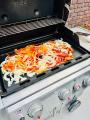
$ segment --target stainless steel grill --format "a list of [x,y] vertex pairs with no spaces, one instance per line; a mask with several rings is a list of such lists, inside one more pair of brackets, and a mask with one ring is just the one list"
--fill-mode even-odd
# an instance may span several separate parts
[[[79,41],[79,37],[73,32],[65,26],[69,11],[70,0],[19,0],[7,1],[1,0],[0,3],[0,65],[5,59],[8,54],[13,55],[15,49],[19,49],[31,44],[40,44],[50,40],[55,39],[62,40],[70,44],[74,50],[74,59],[67,62],[61,65],[55,67],[40,74],[36,74],[28,79],[22,82],[11,84],[11,86],[7,86],[7,81],[4,79],[2,71],[0,66],[0,119],[5,120],[57,120],[61,119],[61,113],[68,113],[74,110],[80,106],[81,102],[77,99],[82,93],[90,84],[90,52],[81,46]],[[68,112],[65,111],[68,110]]]

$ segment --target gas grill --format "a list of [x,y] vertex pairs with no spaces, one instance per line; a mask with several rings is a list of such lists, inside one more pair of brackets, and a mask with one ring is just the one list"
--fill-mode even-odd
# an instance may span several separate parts
[[[74,77],[78,77],[77,72],[81,70],[85,69],[87,73],[85,74],[89,75],[88,70],[86,70],[86,66],[88,68],[90,59],[89,60],[90,55],[88,50],[84,49],[79,43],[79,37],[68,28],[65,25],[66,22],[68,17],[69,12],[70,0],[64,1],[66,0],[16,0],[4,1],[4,0],[0,2],[0,64],[4,61],[7,54],[12,54],[14,53],[14,49],[17,49],[22,48],[28,45],[34,44],[38,44],[54,39],[62,40],[61,39],[70,44],[74,50],[74,59],[71,60],[63,64],[57,66],[51,69],[39,74],[36,74],[32,77],[24,81],[17,84],[15,84],[15,83],[8,87],[7,82],[3,78],[2,72],[0,68],[0,82],[1,104],[3,100],[4,107],[3,105],[1,105],[2,107],[0,108],[6,108],[10,116],[12,112],[13,105],[25,99],[31,95],[36,95],[37,92],[44,91],[49,87],[53,86],[59,83],[65,82],[66,81],[62,79],[65,78],[70,78],[74,72],[77,76]],[[30,108],[28,115],[31,119],[32,120],[36,119],[37,113],[39,111],[39,112],[43,110],[41,105],[40,107],[39,105],[39,110],[35,111],[35,117],[33,113],[33,109],[38,107],[38,105],[35,106]],[[15,116],[17,120],[24,120],[24,115],[23,117],[20,111],[20,116],[19,118]],[[49,116],[45,118],[42,117],[41,120],[45,120],[53,117],[51,116],[53,115]],[[60,93],[59,99],[62,100],[64,99]],[[73,111],[72,108],[69,108],[69,111]],[[75,101],[73,99],[72,105]],[[6,102],[8,101],[12,101],[10,103]],[[80,92],[79,95],[76,95],[77,98],[80,94]],[[38,120],[40,116],[38,114]],[[26,120],[30,119],[26,117]],[[56,120],[56,118],[53,118],[53,120]],[[80,81],[84,84],[82,80]],[[82,73],[84,72],[80,72],[80,74]],[[6,120],[6,118],[2,118],[4,119]],[[79,104],[78,100],[77,103]],[[58,89],[59,85],[57,88]],[[62,93],[63,94],[64,90]],[[43,97],[42,93],[41,94]]]

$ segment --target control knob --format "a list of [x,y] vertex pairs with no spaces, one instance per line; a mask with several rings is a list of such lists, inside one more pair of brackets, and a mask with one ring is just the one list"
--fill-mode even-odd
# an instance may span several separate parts
[[82,86],[78,83],[77,83],[73,86],[73,89],[76,93],[76,91],[80,91],[79,90],[81,87]]
[[58,94],[59,99],[62,100],[66,100],[68,99],[66,98],[71,99],[71,93],[69,89],[65,88],[66,89],[62,89]]
[[43,109],[43,106],[40,104],[32,104],[28,110],[28,116],[35,119],[40,119]]
[[84,88],[85,87],[90,86],[90,77],[88,76],[87,75],[84,79],[82,84]]
[[21,117],[20,120],[25,120],[25,117]]
[[68,108],[68,111],[71,112],[72,112],[78,108],[81,104],[82,103],[78,100],[72,100]]

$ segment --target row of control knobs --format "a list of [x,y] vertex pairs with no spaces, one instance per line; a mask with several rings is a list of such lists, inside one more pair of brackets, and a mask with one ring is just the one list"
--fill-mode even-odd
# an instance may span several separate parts
[[[90,86],[90,79],[87,75],[87,77],[85,77],[82,83],[83,84],[77,83],[75,83],[73,87],[73,92],[79,91],[82,87],[85,87]],[[72,94],[70,90],[65,88],[66,89],[62,89],[59,93],[58,96],[60,100],[66,100],[67,98],[70,99],[71,94]]]
[[[70,90],[65,88],[61,90],[60,91],[58,94],[59,99],[62,100],[68,100],[66,99],[71,100],[71,103],[68,109],[69,111],[73,111],[75,109],[80,105],[80,101],[76,100],[73,100],[72,102],[72,95],[71,97],[72,94]],[[36,104],[31,105],[28,111],[28,116],[32,118],[37,119],[39,120],[41,116],[43,110],[43,106],[40,104],[36,103]],[[73,90],[74,92],[79,91],[82,87],[86,87],[90,85],[90,78],[89,77],[85,77],[82,83],[83,84],[77,83],[73,86]],[[20,120],[25,120],[25,117],[21,117]]]
[[74,94],[72,93],[79,91],[80,91],[81,88],[86,88],[84,87],[90,86],[90,80],[89,76],[85,76],[87,77],[84,77],[84,79],[82,83],[81,84],[79,83],[75,83],[73,87],[72,91],[69,89],[65,89],[67,88],[62,89],[59,93],[58,96],[60,100],[64,100],[67,101],[68,107],[67,108],[69,112],[72,112],[76,109],[81,105],[81,103],[78,99],[77,101],[77,97],[72,95]]

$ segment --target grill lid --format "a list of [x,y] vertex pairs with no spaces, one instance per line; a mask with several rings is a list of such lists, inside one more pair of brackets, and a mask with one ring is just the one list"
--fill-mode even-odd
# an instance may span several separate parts
[[53,16],[57,17],[66,21],[68,16],[69,11],[68,10],[67,4],[71,4],[70,3],[71,0],[1,0],[0,3],[0,25],[2,25],[14,23],[20,22],[28,20],[39,19],[50,17],[54,17]]

